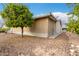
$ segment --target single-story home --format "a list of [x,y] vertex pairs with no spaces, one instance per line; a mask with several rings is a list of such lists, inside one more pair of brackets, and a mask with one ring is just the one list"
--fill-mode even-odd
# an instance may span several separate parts
[[[27,35],[35,36],[42,37],[47,37],[59,34],[59,32],[60,34],[62,30],[61,25],[61,21],[56,19],[52,14],[44,14],[46,15],[42,15],[34,17],[34,22],[32,27],[28,27],[24,28],[24,33],[22,34]],[[21,34],[21,28],[12,28],[11,31],[11,33]]]

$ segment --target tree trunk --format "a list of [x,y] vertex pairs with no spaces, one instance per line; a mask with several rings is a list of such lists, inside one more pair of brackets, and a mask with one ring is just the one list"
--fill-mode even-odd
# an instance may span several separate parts
[[23,39],[23,27],[21,27],[22,32],[21,30],[22,36]]

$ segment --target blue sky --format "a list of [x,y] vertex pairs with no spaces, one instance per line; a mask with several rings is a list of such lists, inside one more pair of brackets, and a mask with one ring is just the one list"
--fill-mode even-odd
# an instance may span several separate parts
[[[64,3],[26,3],[26,5],[30,8],[31,12],[35,15],[40,14],[52,12],[64,12],[62,13],[70,12],[71,11],[69,7]],[[0,11],[2,11],[3,7],[1,3],[0,6]]]
[[35,3],[37,4],[31,3],[33,4],[27,4],[27,5],[34,14],[39,14],[52,12],[64,12],[62,13],[70,12],[71,11],[69,7],[68,8],[67,4],[61,3]]
[[[51,12],[54,13],[55,16],[60,16],[58,17],[62,20],[64,20],[63,23],[67,21],[65,20],[68,20],[68,17],[65,13],[71,12],[71,8],[68,7],[67,4],[63,3],[26,3],[25,6],[26,4],[34,15],[35,16],[41,14],[46,14]],[[0,16],[0,28],[2,24],[3,22],[3,20]],[[3,9],[3,6],[4,5],[0,4],[0,13]],[[62,15],[63,15],[63,16],[62,17]]]

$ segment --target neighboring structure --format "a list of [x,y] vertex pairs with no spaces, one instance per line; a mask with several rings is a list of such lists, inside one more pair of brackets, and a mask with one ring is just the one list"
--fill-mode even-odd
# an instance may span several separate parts
[[62,25],[62,31],[65,32],[67,31],[67,23],[64,23],[63,27]]
[[71,16],[66,14],[69,14],[67,13],[57,12],[53,12],[55,13],[52,13],[57,20],[61,20],[62,30],[64,32],[68,31],[67,30],[67,24],[69,20],[69,19]]
[[[47,37],[59,34],[59,32],[60,34],[62,30],[61,25],[61,21],[57,20],[56,19],[52,14],[49,14],[45,15],[34,17],[34,22],[32,27],[30,27],[24,28],[24,35],[29,35],[41,37]],[[21,29],[19,28],[12,28],[11,31],[11,33],[21,34]]]

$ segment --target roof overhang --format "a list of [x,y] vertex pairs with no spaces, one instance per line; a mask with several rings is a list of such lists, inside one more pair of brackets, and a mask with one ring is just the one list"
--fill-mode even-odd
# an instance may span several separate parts
[[53,21],[57,21],[55,17],[50,13],[51,14],[45,14],[34,16],[33,19],[35,20],[43,18],[47,18],[47,17],[53,20]]

